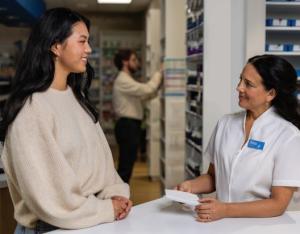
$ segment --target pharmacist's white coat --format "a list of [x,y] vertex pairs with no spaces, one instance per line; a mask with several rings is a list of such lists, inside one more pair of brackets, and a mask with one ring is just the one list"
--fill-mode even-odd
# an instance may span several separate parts
[[[271,194],[271,186],[285,186],[300,187],[300,132],[294,125],[280,117],[275,111],[273,107],[271,107],[255,120],[251,129],[248,140],[243,146],[245,135],[244,131],[246,112],[242,112],[226,115],[219,121],[212,135],[205,154],[215,166],[216,184],[217,197],[220,201],[227,202],[235,202],[250,201],[269,198]],[[263,149],[257,149],[255,146],[249,147],[249,140],[253,140],[261,144],[264,143]]]

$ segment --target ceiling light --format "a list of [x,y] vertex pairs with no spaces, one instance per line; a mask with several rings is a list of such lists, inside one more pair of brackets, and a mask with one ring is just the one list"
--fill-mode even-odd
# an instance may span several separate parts
[[98,0],[96,1],[100,4],[130,4],[132,0]]

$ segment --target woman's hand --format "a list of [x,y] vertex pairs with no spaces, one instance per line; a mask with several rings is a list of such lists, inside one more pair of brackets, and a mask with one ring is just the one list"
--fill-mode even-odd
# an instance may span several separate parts
[[113,196],[112,199],[111,197],[114,208],[115,218],[117,220],[121,220],[125,218],[127,216],[131,209],[132,205],[132,201],[124,197],[120,196]]
[[183,183],[177,185],[174,189],[177,190],[181,191],[186,192],[192,193],[192,184],[190,180],[186,180],[188,181],[184,181]]
[[202,203],[195,207],[195,210],[197,214],[197,221],[202,222],[209,222],[221,219],[226,217],[226,203],[223,203],[213,198],[203,198],[198,201]]

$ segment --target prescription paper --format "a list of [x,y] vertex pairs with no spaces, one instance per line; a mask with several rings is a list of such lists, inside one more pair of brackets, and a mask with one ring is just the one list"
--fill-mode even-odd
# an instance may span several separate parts
[[199,200],[198,196],[194,194],[186,192],[179,191],[177,190],[173,190],[165,189],[165,197],[168,199],[179,202],[187,204],[193,206],[199,205],[200,204],[198,200]]

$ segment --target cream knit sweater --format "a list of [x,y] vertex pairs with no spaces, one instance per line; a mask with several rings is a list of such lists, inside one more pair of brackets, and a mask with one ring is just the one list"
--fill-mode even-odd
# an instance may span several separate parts
[[152,77],[147,83],[141,83],[136,81],[128,74],[123,71],[120,71],[114,83],[113,90],[113,104],[114,110],[118,118],[122,117],[126,117],[135,119],[142,120],[143,116],[143,100],[149,99],[155,97],[154,95],[162,81],[162,76],[160,72],[156,72]]
[[99,123],[95,124],[76,100],[70,87],[65,92],[49,88],[46,92],[34,94],[31,102],[28,100],[8,130],[2,155],[3,164],[8,178],[8,184],[15,210],[15,218],[17,222],[27,227],[34,227],[38,219],[61,228],[74,229],[87,227],[106,222],[111,222],[115,219],[111,196],[118,195],[129,197],[129,187],[120,178],[115,170],[110,149]]

